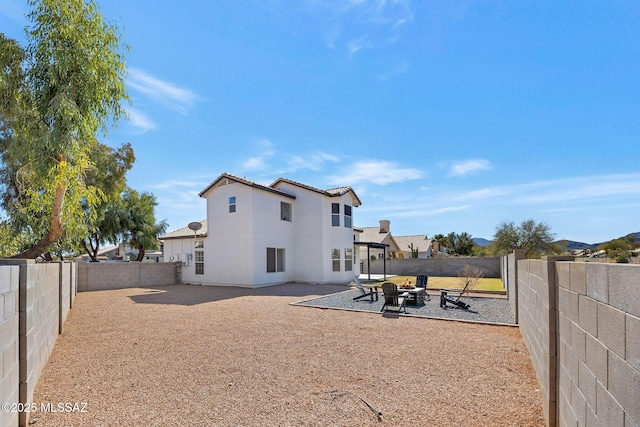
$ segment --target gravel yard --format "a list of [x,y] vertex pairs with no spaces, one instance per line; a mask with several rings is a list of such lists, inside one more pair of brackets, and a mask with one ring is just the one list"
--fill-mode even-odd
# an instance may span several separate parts
[[529,357],[518,328],[411,317],[390,317],[376,313],[330,310],[298,306],[291,303],[346,290],[342,287],[287,284],[256,290],[182,285],[79,293],[34,394],[34,403],[86,403],[86,413],[32,413],[37,426],[327,426],[429,425],[434,426],[544,426],[542,402]]

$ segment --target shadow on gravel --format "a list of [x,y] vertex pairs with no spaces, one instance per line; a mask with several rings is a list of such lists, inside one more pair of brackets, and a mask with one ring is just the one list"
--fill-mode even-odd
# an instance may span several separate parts
[[341,285],[321,285],[299,284],[292,283],[251,289],[238,287],[224,286],[206,286],[185,284],[161,286],[144,289],[141,294],[128,296],[133,302],[143,304],[165,304],[184,305],[188,306],[242,297],[255,296],[300,297],[300,298],[321,296],[343,291],[351,288]]

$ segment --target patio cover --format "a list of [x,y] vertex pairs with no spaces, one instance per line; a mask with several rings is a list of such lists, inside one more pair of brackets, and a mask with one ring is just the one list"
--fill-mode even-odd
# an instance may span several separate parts
[[371,280],[370,263],[370,249],[372,248],[379,249],[383,249],[383,276],[386,281],[386,249],[391,245],[387,244],[374,242],[362,242],[358,241],[354,242],[354,246],[367,246],[367,262],[368,280]]

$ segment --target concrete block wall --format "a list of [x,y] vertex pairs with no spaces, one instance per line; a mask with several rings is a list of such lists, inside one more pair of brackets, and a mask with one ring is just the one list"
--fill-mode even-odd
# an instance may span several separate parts
[[87,291],[159,286],[180,283],[181,269],[181,263],[177,262],[150,263],[128,262],[104,262],[92,263],[81,261],[77,263],[78,291]]
[[[441,258],[411,259],[386,259],[386,274],[415,276],[423,274],[430,276],[438,276],[457,277],[464,268],[465,264],[482,269],[484,277],[500,277],[500,257],[445,257]],[[366,259],[362,261],[363,273],[368,273],[369,266],[372,274],[383,274],[384,268],[384,264],[383,260],[378,259],[367,262]]]
[[543,408],[546,421],[549,426],[556,426],[556,404],[557,398],[556,365],[556,341],[557,328],[555,312],[557,311],[556,300],[555,273],[554,264],[537,260],[524,259],[517,262],[517,286],[519,321],[520,330],[530,355],[543,398]]
[[[61,264],[55,263],[39,264],[28,262],[20,266],[20,402],[32,402],[33,391],[51,353],[60,330],[60,288],[60,272]],[[20,413],[20,425],[25,424],[28,413]]]
[[[0,403],[18,404],[19,400],[19,266],[0,266]],[[0,411],[0,426],[18,426],[18,412]]]
[[[2,365],[2,380],[0,390],[1,403],[31,403],[34,389],[52,351],[75,296],[75,267],[70,262],[38,264],[31,260],[2,259],[0,263],[0,291],[3,301],[0,328],[0,341]],[[28,424],[28,412],[0,412],[0,426],[24,426]]]
[[508,299],[515,318],[516,324],[519,321],[517,284],[518,276],[517,262],[526,257],[523,249],[517,249],[507,256],[501,258],[501,276],[503,285],[507,293]]
[[557,264],[559,334],[558,339],[558,376],[559,380],[558,403],[559,425],[575,426],[579,425],[640,426],[640,265],[603,264],[571,262]]
[[521,260],[517,262],[517,291],[520,329],[529,352],[540,385],[547,422],[549,426],[587,426],[591,425],[637,427],[640,423],[640,265],[630,265],[572,262],[570,257],[543,257],[543,260]]

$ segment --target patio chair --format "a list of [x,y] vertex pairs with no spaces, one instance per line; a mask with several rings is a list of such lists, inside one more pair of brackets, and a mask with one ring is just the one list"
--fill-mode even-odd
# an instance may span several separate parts
[[[469,279],[462,290],[456,289],[441,289],[440,304],[440,308],[445,308],[447,303],[451,304],[464,309],[467,309],[471,306],[460,300],[461,297],[467,292],[471,282]],[[450,295],[454,294],[455,296]]]
[[398,290],[397,285],[391,282],[384,282],[382,286],[384,301],[381,312],[385,312],[387,307],[397,307],[399,313],[403,308],[406,314],[406,298],[408,295],[408,293],[399,294]]
[[425,288],[425,294],[424,296],[425,300],[430,301],[430,297],[428,293],[426,291],[428,279],[428,276],[424,275],[419,275],[417,276],[416,277],[416,287],[421,288]]
[[356,284],[356,286],[360,292],[360,295],[353,297],[353,300],[358,300],[365,297],[369,296],[372,303],[375,296],[375,301],[378,301],[378,287],[374,285],[372,287],[371,285],[367,286],[368,290],[366,292],[360,280],[357,276],[354,276],[354,281]]

